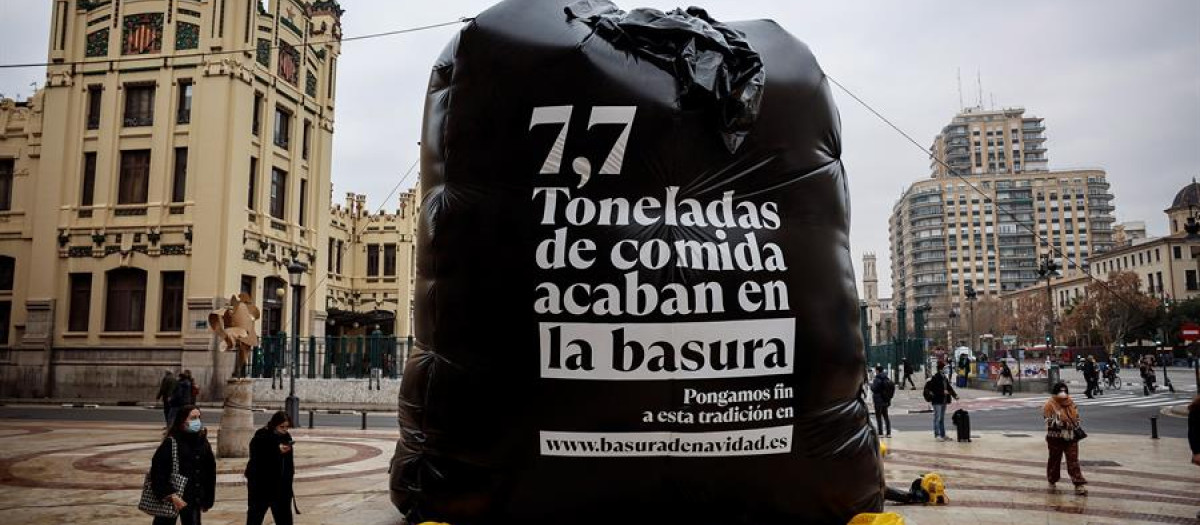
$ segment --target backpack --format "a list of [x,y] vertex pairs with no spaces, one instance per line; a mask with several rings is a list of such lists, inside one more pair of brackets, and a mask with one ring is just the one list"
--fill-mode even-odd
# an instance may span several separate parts
[[926,402],[932,403],[934,399],[934,391],[933,393],[934,385],[933,386],[935,375],[926,381],[923,388],[923,397]]
[[885,400],[889,402],[894,398],[895,388],[895,384],[890,378],[884,377],[882,394]]

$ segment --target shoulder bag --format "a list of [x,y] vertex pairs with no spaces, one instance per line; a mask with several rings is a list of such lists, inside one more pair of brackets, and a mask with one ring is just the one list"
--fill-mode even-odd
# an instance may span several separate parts
[[[137,508],[145,513],[155,517],[176,518],[178,513],[171,501],[162,499],[155,495],[152,486],[152,477],[151,472],[147,472],[144,481],[140,500]],[[167,438],[171,440],[172,460],[172,467],[170,479],[171,484],[177,494],[182,498],[188,479],[179,473],[179,467],[177,445],[174,438]]]

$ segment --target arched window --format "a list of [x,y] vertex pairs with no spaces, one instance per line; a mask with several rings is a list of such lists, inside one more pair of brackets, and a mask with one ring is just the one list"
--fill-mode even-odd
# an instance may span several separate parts
[[105,331],[112,332],[141,332],[144,328],[144,317],[146,302],[146,291],[147,273],[143,270],[135,268],[119,268],[106,272],[106,285]]

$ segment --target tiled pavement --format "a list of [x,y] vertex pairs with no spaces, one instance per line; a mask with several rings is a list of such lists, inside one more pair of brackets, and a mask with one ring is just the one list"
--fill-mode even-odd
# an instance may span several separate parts
[[[1082,444],[1083,461],[1116,461],[1103,464],[1085,464],[1084,471],[1090,482],[1091,495],[1080,497],[1067,490],[1048,494],[1044,480],[1045,444],[1039,435],[982,433],[971,443],[935,442],[924,432],[905,432],[887,440],[893,452],[884,460],[889,483],[902,488],[923,472],[938,472],[948,481],[949,507],[904,506],[887,508],[905,515],[909,524],[926,525],[978,523],[985,524],[1200,523],[1195,516],[1200,507],[1200,468],[1190,464],[1186,441],[1179,439],[1152,440],[1127,436],[1093,435]],[[106,423],[0,420],[0,523],[37,525],[67,523],[118,524],[150,522],[134,507],[152,449],[159,439],[159,429],[148,425]],[[387,499],[386,468],[394,443],[394,432],[326,429],[297,429],[297,494],[302,513],[296,523],[398,524],[399,518]],[[203,517],[207,525],[244,523],[245,489],[239,479],[245,460],[221,460],[217,506]]]

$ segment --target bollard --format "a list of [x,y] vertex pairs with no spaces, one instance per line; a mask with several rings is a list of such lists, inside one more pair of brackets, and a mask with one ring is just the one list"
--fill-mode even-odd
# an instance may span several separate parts
[[313,430],[314,426],[314,411],[310,409],[308,412],[308,428]]
[[367,428],[367,413],[368,412],[365,411],[361,412],[361,430],[366,430]]
[[1150,416],[1151,428],[1151,439],[1159,439],[1157,424],[1157,416]]

